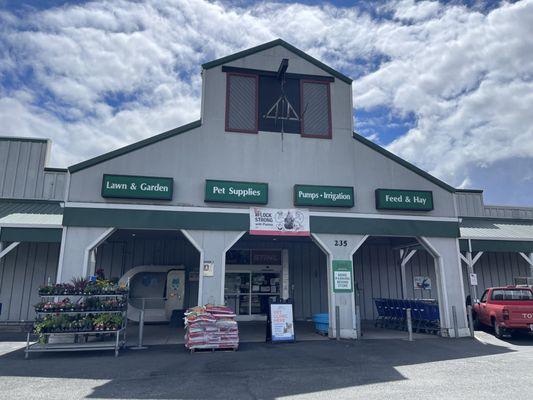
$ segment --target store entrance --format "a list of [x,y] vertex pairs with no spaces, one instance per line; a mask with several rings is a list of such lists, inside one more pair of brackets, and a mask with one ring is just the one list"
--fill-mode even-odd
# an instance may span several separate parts
[[280,301],[281,266],[259,265],[251,265],[246,267],[233,265],[226,266],[225,285],[225,304],[231,308],[236,312],[238,320],[246,321],[259,320],[265,320],[267,314],[269,303]]

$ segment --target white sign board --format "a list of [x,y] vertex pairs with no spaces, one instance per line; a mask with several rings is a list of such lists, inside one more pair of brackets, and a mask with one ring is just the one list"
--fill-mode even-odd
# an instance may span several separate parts
[[210,277],[214,276],[214,262],[210,261],[205,261],[203,264],[203,276]]
[[414,279],[414,289],[431,290],[432,288],[432,283],[430,277],[424,276],[415,276]]
[[469,274],[470,278],[470,284],[473,286],[477,286],[478,284],[477,274],[475,273],[471,273]]
[[290,341],[294,341],[294,332],[293,311],[292,304],[270,304],[271,326],[271,334],[272,342]]
[[276,209],[255,207],[250,209],[250,234],[255,235],[272,235],[295,236],[310,236],[309,214],[308,210],[302,209]]

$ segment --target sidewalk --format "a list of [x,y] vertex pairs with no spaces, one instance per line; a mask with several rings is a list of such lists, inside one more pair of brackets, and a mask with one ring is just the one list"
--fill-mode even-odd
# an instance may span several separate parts
[[37,354],[25,361],[21,350],[0,356],[0,399],[66,399],[89,398],[123,399],[214,398],[237,399],[273,398],[316,399],[409,399],[498,398],[527,399],[533,389],[533,339],[527,338],[511,342],[501,341],[481,331],[483,342],[467,338],[459,340],[436,338],[408,342],[404,340],[322,341],[311,341],[286,344],[244,343],[237,352],[189,353],[180,345],[153,346],[143,351],[126,350],[115,359],[110,352]]

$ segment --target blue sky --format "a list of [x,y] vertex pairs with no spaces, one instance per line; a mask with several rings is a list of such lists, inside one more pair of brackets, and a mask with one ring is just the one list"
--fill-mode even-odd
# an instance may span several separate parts
[[0,135],[49,137],[54,141],[50,165],[63,167],[197,119],[200,108],[200,64],[207,61],[280,37],[353,78],[354,121],[356,131],[456,187],[483,188],[487,204],[533,205],[533,90],[533,0],[514,2],[484,1],[417,1],[401,0],[385,2],[316,1],[294,2],[174,0],[146,0],[142,1],[106,0],[90,2],[53,0],[24,2],[0,0],[0,121]]

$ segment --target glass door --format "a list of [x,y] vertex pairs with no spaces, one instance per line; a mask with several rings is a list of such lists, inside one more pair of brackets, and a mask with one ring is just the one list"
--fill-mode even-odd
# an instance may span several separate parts
[[225,304],[229,307],[238,315],[250,315],[250,302],[251,280],[251,272],[227,272],[225,278]]
[[233,310],[242,319],[265,319],[270,302],[279,300],[280,296],[281,284],[280,273],[275,271],[261,272],[254,272],[245,271],[241,272],[226,272],[225,279],[225,304]]

